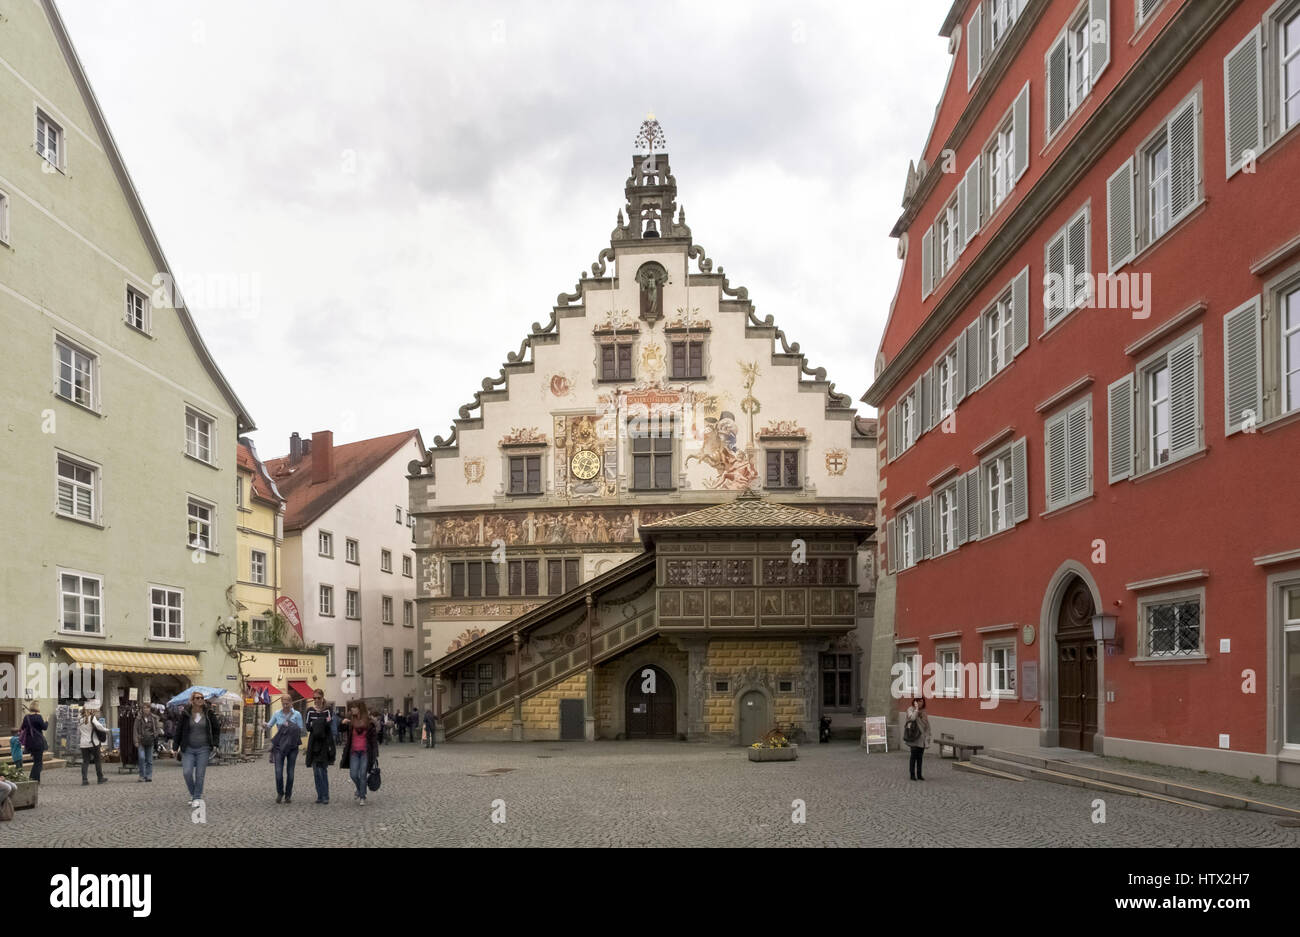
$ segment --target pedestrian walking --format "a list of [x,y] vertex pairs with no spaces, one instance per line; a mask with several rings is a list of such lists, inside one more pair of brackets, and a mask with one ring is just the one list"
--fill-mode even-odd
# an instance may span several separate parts
[[910,747],[909,774],[911,780],[924,780],[922,773],[922,759],[925,751],[931,741],[931,730],[925,710],[925,698],[915,698],[907,711],[902,736],[903,742]]
[[425,711],[424,720],[425,746],[429,748],[434,748],[436,743],[436,717],[432,709]]
[[194,807],[202,803],[206,768],[219,740],[219,726],[214,712],[199,690],[191,693],[190,702],[177,719],[173,743],[177,759],[181,761],[184,779],[191,799],[189,806]]
[[406,740],[407,722],[405,713],[399,711],[395,718],[399,743],[405,744]]
[[78,743],[81,755],[82,786],[88,785],[88,765],[93,761],[97,777],[97,783],[102,784],[108,780],[103,774],[100,746],[107,737],[107,726],[98,715],[100,705],[98,701],[88,701],[83,708],[78,729],[79,739]]
[[378,728],[369,716],[363,701],[350,703],[347,717],[342,724],[344,744],[340,767],[348,770],[356,790],[355,797],[359,806],[366,806],[367,779],[370,768],[378,762]]
[[312,708],[308,711],[307,722],[307,738],[305,764],[312,768],[317,795],[316,804],[329,804],[328,769],[333,763],[336,750],[335,739],[337,732],[336,722],[329,709],[325,707],[323,690],[317,689],[313,695]]
[[148,705],[143,705],[134,723],[133,735],[137,750],[138,772],[137,783],[152,782],[153,776],[154,758],[157,740],[162,730],[158,717]]
[[34,701],[29,706],[29,712],[24,718],[19,732],[23,746],[31,757],[32,765],[30,772],[30,778],[40,783],[44,754],[48,747],[44,733],[48,728],[48,724],[40,712],[39,703]]
[[269,731],[278,728],[271,744],[271,759],[274,765],[276,789],[276,803],[291,803],[291,799],[296,763],[304,730],[302,715],[293,708],[289,693],[281,695],[281,707],[264,726]]
[[412,743],[416,743],[419,730],[420,722],[418,707],[409,712],[407,716],[408,739]]

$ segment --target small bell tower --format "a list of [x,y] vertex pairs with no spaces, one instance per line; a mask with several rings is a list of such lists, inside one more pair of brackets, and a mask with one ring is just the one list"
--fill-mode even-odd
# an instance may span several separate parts
[[[634,240],[667,237],[689,237],[690,233],[684,222],[684,213],[678,211],[676,203],[676,182],[671,172],[663,130],[653,114],[648,114],[634,140],[635,152],[631,173],[625,185],[627,221],[619,212],[618,225],[611,236],[612,240]],[[675,211],[679,216],[674,220]]]

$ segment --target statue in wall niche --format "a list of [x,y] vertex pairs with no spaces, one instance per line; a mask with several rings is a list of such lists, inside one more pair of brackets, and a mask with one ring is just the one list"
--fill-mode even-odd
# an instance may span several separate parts
[[640,308],[639,317],[651,325],[663,316],[663,288],[668,280],[667,271],[659,264],[653,261],[642,265],[635,278],[640,287]]

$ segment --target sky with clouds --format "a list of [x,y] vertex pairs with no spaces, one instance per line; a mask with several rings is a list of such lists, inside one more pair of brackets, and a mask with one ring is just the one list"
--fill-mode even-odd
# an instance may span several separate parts
[[952,59],[938,31],[949,0],[698,3],[338,2],[334,0],[60,0],[59,9],[204,339],[260,428],[252,435],[264,459],[287,452],[288,433],[333,429],[337,443],[418,427],[430,444],[529,331],[609,243],[641,120],[652,110],[664,128],[678,191],[695,239],[808,356],[856,400],[865,390],[900,268],[889,230],[898,216],[908,161],[920,154]]

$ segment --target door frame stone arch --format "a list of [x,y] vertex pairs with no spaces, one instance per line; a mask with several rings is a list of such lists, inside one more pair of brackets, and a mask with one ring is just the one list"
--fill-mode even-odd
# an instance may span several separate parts
[[731,735],[733,744],[745,744],[741,736],[741,710],[740,703],[744,696],[751,692],[757,692],[764,697],[770,721],[774,718],[775,708],[775,696],[771,689],[761,682],[752,680],[746,680],[739,682],[733,695],[733,727]]
[[[1056,709],[1058,688],[1056,627],[1061,602],[1072,579],[1077,577],[1086,585],[1092,596],[1095,612],[1100,613],[1104,608],[1096,581],[1087,567],[1076,560],[1070,559],[1063,562],[1052,576],[1044,593],[1038,626],[1039,694],[1040,717],[1039,744],[1045,747],[1057,747],[1059,743],[1059,724]],[[1104,652],[1099,648],[1097,664],[1098,696],[1098,723],[1094,749],[1100,754],[1105,731],[1105,659]]]
[[648,666],[654,666],[666,673],[673,683],[676,697],[675,704],[676,735],[680,738],[686,731],[688,712],[689,685],[686,672],[658,648],[644,647],[631,650],[627,657],[612,664],[606,672],[607,678],[612,681],[611,694],[612,723],[603,729],[607,737],[626,739],[626,686],[633,673]]

